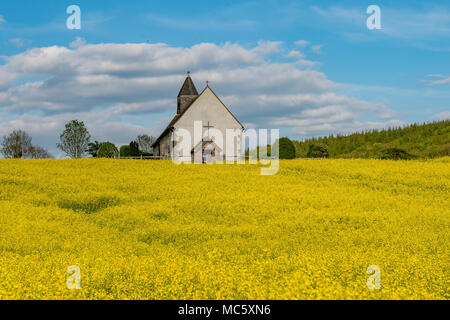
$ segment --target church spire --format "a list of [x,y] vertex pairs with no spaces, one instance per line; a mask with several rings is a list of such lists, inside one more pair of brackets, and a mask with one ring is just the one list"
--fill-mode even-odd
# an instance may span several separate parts
[[198,97],[198,92],[190,76],[190,72],[188,70],[188,75],[184,82],[184,83],[178,95],[177,100],[177,114],[181,114],[192,102],[194,99]]

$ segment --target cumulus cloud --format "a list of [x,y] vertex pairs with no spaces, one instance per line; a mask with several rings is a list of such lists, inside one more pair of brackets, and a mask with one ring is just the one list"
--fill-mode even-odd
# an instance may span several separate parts
[[305,58],[305,55],[299,51],[297,50],[291,50],[286,56],[287,58],[294,59],[301,59]]
[[69,47],[72,48],[78,48],[86,44],[86,40],[85,39],[81,37],[77,37],[74,41],[69,44]]
[[[37,137],[37,142],[55,152],[54,147],[65,122],[74,119],[85,120],[94,138],[98,140],[108,140],[118,144],[127,143],[138,134],[144,132],[157,135],[176,111],[176,96],[185,77],[186,71],[190,70],[199,90],[203,89],[206,80],[241,122],[253,127],[284,127],[299,135],[326,134],[338,129],[343,131],[389,124],[388,119],[373,124],[360,119],[370,116],[374,119],[381,119],[391,111],[385,104],[368,102],[337,94],[343,86],[328,79],[324,73],[310,68],[317,63],[309,60],[299,50],[286,50],[282,42],[263,41],[252,47],[229,43],[220,44],[202,43],[189,47],[175,47],[160,43],[117,44],[111,43],[89,44],[79,37],[69,47],[57,46],[34,48],[7,58],[4,64],[0,66],[0,111],[1,121],[0,134],[5,134],[10,130],[18,128],[29,130],[32,135]],[[285,56],[291,57],[289,62],[281,62]]]

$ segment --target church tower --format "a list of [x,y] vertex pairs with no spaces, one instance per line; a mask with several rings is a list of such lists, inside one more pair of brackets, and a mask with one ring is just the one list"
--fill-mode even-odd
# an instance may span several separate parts
[[177,114],[179,114],[183,113],[186,109],[192,102],[194,100],[198,97],[198,93],[196,88],[188,72],[188,75],[178,95],[177,102]]

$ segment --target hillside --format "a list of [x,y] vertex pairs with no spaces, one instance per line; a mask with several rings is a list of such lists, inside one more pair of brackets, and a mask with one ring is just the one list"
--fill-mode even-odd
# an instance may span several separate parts
[[303,141],[293,141],[296,151],[296,156],[302,158],[307,157],[310,145],[322,145],[327,147],[330,158],[380,158],[388,150],[394,148],[400,149],[407,152],[413,158],[432,158],[446,156],[450,156],[450,120],[443,121],[420,124],[413,124],[406,127],[398,128],[391,128],[384,130],[374,130],[351,134],[346,136],[342,135],[314,138]]

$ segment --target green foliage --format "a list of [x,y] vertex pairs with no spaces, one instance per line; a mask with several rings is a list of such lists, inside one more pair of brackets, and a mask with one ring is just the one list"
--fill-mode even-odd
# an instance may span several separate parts
[[120,156],[123,157],[130,157],[131,155],[130,150],[130,146],[128,145],[124,145],[120,147]]
[[87,153],[91,155],[93,157],[97,157],[98,151],[100,147],[103,143],[104,142],[100,142],[96,141],[88,144],[88,146]]
[[129,143],[130,151],[130,156],[133,157],[137,157],[141,155],[141,153],[139,149],[139,145],[137,141],[133,141]]
[[394,148],[396,147],[392,148],[389,148],[383,151],[381,157],[381,159],[404,160],[409,160],[413,158],[413,156],[404,150],[399,148]]
[[80,212],[84,213],[89,214],[95,213],[110,207],[116,206],[120,204],[120,200],[116,197],[106,196],[102,196],[94,199],[87,199],[82,201],[78,200],[70,199],[66,199],[58,201],[58,207],[75,211],[76,212]]
[[64,152],[68,156],[72,158],[81,158],[87,151],[90,138],[90,134],[85,126],[83,121],[73,120],[65,125],[65,130],[60,136],[60,143],[57,143],[57,147]]
[[380,130],[365,131],[344,136],[342,135],[313,138],[302,141],[293,141],[296,151],[296,157],[308,157],[308,153],[310,149],[310,145],[322,145],[327,147],[330,158],[380,158],[386,156],[385,151],[391,148],[399,148],[414,158],[433,158],[446,156],[450,154],[450,120],[443,121],[420,124],[413,124],[405,127]]
[[104,142],[100,147],[98,151],[98,157],[101,158],[113,158],[118,156],[118,151],[115,145],[109,142]]
[[309,147],[309,149],[307,155],[308,158],[329,158],[329,154],[327,146],[326,146],[322,144],[311,144]]
[[281,138],[276,142],[275,143],[274,148],[276,148],[278,143],[279,153],[279,159],[293,159],[297,156],[296,155],[295,147],[293,143],[289,138],[285,137],[282,138]]

